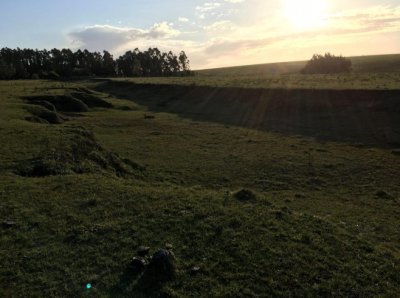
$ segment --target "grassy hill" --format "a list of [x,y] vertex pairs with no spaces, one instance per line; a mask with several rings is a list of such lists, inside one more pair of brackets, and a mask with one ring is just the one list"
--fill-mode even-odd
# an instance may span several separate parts
[[[258,77],[276,75],[294,74],[299,72],[305,65],[307,61],[297,61],[293,62],[287,62],[253,65],[219,68],[213,69],[197,70],[196,73],[200,76],[222,76],[227,77],[254,76]],[[400,72],[400,54],[394,54],[390,55],[382,55],[364,56],[348,57],[352,62],[353,69],[354,73],[385,73]]]
[[284,89],[315,89],[338,90],[400,90],[400,54],[394,55],[367,56],[357,57],[351,57],[353,64],[353,72],[349,74],[315,75],[303,75],[298,72],[305,66],[306,61],[265,64],[245,66],[222,68],[196,71],[194,77],[170,77],[148,78],[119,78],[113,80],[121,82],[141,84],[169,85],[196,86],[203,86],[225,88]]
[[[148,297],[288,297],[311,296],[362,297],[396,297],[400,282],[399,183],[400,161],[395,141],[399,133],[397,90],[329,91],[275,90],[189,86],[159,85],[154,78],[150,86],[133,80],[66,82],[24,81],[0,82],[0,257],[0,297],[29,296]],[[150,275],[131,272],[129,265],[139,246],[149,246],[151,253],[172,243],[178,272],[175,279],[163,283]],[[93,286],[90,290],[85,287],[88,282]]]
[[151,77],[139,78],[117,78],[112,80],[119,82],[125,82],[129,84],[135,84],[172,85],[191,86],[189,87],[203,86],[223,88],[268,89],[315,89],[338,90],[400,90],[400,72],[398,73],[387,73],[383,74],[377,73],[355,74],[321,75],[303,75],[299,74],[259,76],[208,76],[182,77],[159,77],[155,78]]

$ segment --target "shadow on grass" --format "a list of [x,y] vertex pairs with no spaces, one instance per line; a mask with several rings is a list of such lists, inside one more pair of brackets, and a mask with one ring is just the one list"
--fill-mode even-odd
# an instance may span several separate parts
[[118,281],[116,285],[110,289],[110,293],[111,297],[166,297],[162,290],[165,281],[156,278],[152,275],[146,272],[136,271],[128,267],[124,271],[120,276]]
[[135,102],[145,106],[152,112],[167,112],[198,121],[208,121],[293,135],[298,135],[315,138],[320,141],[335,141],[381,147],[400,147],[400,90],[336,90],[314,89],[275,89],[227,88],[216,87],[138,84],[127,82],[106,81],[99,84],[97,89]]

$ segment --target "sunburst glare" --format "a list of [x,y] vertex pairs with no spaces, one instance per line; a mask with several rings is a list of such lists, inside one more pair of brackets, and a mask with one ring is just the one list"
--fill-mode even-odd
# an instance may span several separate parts
[[283,0],[283,12],[289,23],[294,27],[301,30],[308,29],[313,29],[321,27],[327,23],[326,18],[328,10],[328,2],[325,0]]

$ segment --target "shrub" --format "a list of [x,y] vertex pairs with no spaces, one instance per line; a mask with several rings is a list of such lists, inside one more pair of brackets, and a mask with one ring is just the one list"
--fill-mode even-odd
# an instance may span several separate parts
[[307,62],[306,66],[301,70],[301,73],[306,74],[324,74],[343,73],[347,73],[351,72],[352,66],[352,61],[341,56],[335,56],[329,53],[324,54],[326,55],[314,54],[311,60]]

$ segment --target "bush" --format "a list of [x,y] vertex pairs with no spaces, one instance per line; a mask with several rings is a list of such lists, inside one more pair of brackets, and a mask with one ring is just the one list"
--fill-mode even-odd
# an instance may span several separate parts
[[335,56],[329,53],[324,54],[326,55],[314,54],[312,58],[301,71],[302,74],[324,74],[343,73],[347,73],[351,72],[352,66],[352,61],[341,56]]

